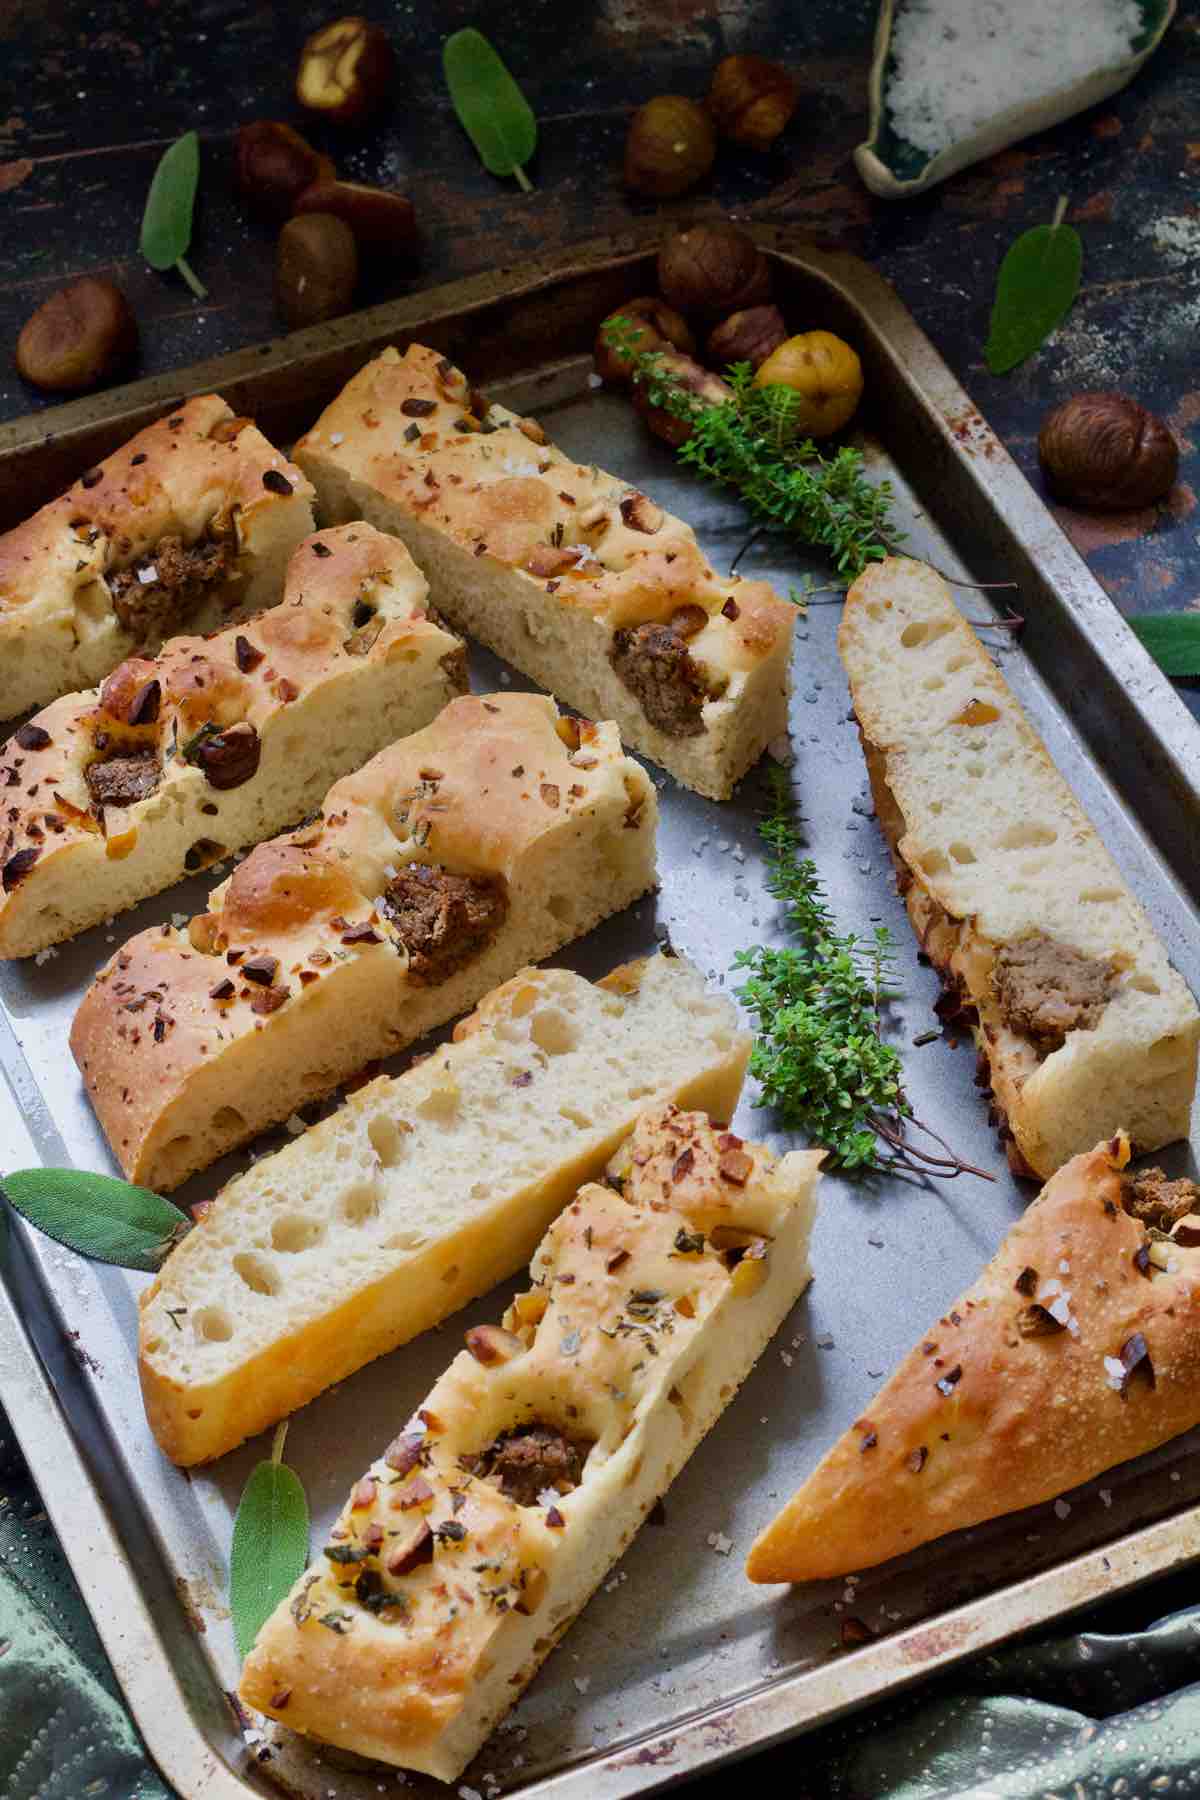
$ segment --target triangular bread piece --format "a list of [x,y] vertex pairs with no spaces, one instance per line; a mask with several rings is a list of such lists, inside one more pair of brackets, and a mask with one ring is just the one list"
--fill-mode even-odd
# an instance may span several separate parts
[[1200,1198],[1191,1182],[1167,1183],[1158,1171],[1124,1176],[1130,1146],[1123,1134],[1064,1165],[1010,1232],[980,1278],[929,1331],[751,1549],[746,1572],[756,1583],[824,1579],[871,1567],[940,1536],[1050,1499],[1200,1423],[1200,1230],[1179,1220]]

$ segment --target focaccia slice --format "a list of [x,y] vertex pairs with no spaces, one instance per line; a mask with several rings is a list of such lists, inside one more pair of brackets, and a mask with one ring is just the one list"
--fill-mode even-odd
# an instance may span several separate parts
[[167,638],[185,629],[208,632],[278,602],[288,556],[313,527],[310,483],[247,419],[237,417],[218,395],[190,399],[79,478],[70,491],[0,538],[0,719],[8,719],[61,695],[94,686],[129,655],[155,652]]
[[701,794],[722,800],[770,742],[787,732],[789,664],[795,609],[761,582],[718,577],[688,527],[619,477],[574,461],[552,446],[538,423],[484,402],[450,361],[416,344],[403,355],[390,348],[355,376],[293,452],[316,486],[325,519],[363,518],[402,537],[430,581],[432,601],[457,628],[478,638],[565,703],[589,717],[614,719],[625,741]]
[[1191,1182],[1168,1183],[1159,1173],[1125,1174],[1130,1145],[1123,1134],[1064,1165],[1013,1228],[979,1279],[935,1324],[751,1549],[746,1572],[758,1583],[824,1579],[870,1567],[937,1537],[1044,1501],[1200,1423],[1200,1219],[1184,1217],[1200,1206],[1200,1193]]
[[454,699],[426,729],[396,743],[331,788],[316,821],[259,846],[210,897],[209,909],[180,929],[168,926],[139,933],[116,953],[85,995],[74,1020],[70,1043],[101,1125],[127,1177],[164,1190],[379,1059],[460,1014],[528,962],[542,959],[655,885],[656,792],[643,769],[623,753],[615,726],[560,718],[552,699],[527,693]]
[[614,1186],[586,1186],[553,1224],[532,1261],[532,1285],[506,1313],[503,1328],[477,1327],[412,1422],[356,1485],[323,1553],[264,1626],[242,1672],[241,1699],[295,1730],[394,1765],[455,1780],[524,1688],[735,1392],[809,1279],[808,1249],[820,1152],[794,1152],[781,1160],[710,1125],[704,1115],[665,1107],[644,1115],[614,1164]]
[[525,1267],[546,1227],[583,1182],[596,1178],[643,1108],[667,1098],[728,1121],[736,1108],[750,1045],[726,996],[707,992],[700,973],[681,958],[664,954],[618,968],[596,985],[564,969],[527,969],[492,993],[456,1028],[453,1042],[396,1078],[380,1078],[356,1092],[341,1109],[228,1184],[142,1297],[140,1312],[140,1371],[147,1416],[162,1450],[183,1466],[215,1458]]
[[128,658],[93,692],[62,697],[21,727],[0,751],[0,957],[26,957],[108,918],[193,872],[304,817],[320,805],[329,786],[392,741],[427,724],[467,683],[465,649],[458,639],[426,616],[426,584],[399,540],[361,524],[316,534],[293,552],[281,603],[257,618],[207,637],[172,638],[155,658]]
[[847,596],[839,637],[880,821],[893,852],[901,891],[922,946],[971,1020],[1016,1172],[1047,1178],[1070,1157],[1124,1127],[1139,1152],[1186,1137],[1196,1081],[1200,1018],[1195,1002],[1107,850],[940,576],[918,561],[891,558],[861,575]]

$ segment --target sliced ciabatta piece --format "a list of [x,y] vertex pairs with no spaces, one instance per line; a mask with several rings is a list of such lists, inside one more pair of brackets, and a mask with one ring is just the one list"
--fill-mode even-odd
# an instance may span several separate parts
[[458,628],[480,639],[566,703],[589,717],[614,719],[624,739],[699,793],[723,800],[771,741],[786,734],[789,661],[795,609],[761,582],[721,579],[700,550],[691,529],[617,476],[573,461],[549,443],[540,425],[479,399],[461,372],[435,352],[414,344],[403,357],[391,348],[356,375],[293,452],[316,486],[325,519],[363,518],[402,537],[430,581],[432,603]]
[[183,628],[206,632],[278,602],[288,556],[313,527],[311,486],[247,419],[237,417],[218,395],[189,400],[83,475],[68,492],[0,539],[0,719],[10,718],[63,694],[93,686],[129,655],[154,651]]
[[643,769],[623,753],[615,726],[560,718],[552,699],[526,693],[455,699],[427,728],[393,745],[331,789],[315,822],[256,848],[186,927],[144,930],[117,952],[82,999],[70,1040],[95,1110],[124,1173],[135,1182],[165,1190],[378,1059],[461,1013],[529,961],[540,960],[655,885],[656,794]]
[[1200,1192],[1189,1182],[1167,1183],[1160,1173],[1124,1174],[1130,1147],[1123,1134],[1064,1165],[1010,1232],[980,1278],[934,1325],[751,1549],[746,1572],[759,1583],[823,1579],[870,1567],[949,1532],[1043,1502],[1200,1423],[1200,1220],[1181,1218],[1200,1206]]
[[399,540],[361,524],[316,534],[293,552],[282,602],[256,618],[211,636],[174,638],[153,658],[129,658],[92,692],[61,698],[21,727],[0,751],[0,787],[7,803],[0,824],[0,957],[29,956],[159,892],[190,872],[300,820],[320,805],[330,784],[394,740],[426,725],[468,684],[462,642],[426,616],[426,584]]
[[453,1781],[473,1757],[637,1531],[644,1518],[722,1411],[809,1280],[808,1249],[820,1152],[793,1152],[781,1160],[712,1126],[704,1116],[667,1107],[645,1113],[616,1160],[613,1186],[586,1186],[552,1225],[532,1261],[532,1287],[507,1311],[502,1328],[476,1327],[413,1421],[356,1485],[323,1553],[264,1626],[242,1672],[241,1699],[299,1732],[382,1761]]
[[910,917],[925,951],[974,1016],[976,1036],[1017,1171],[1047,1177],[1067,1159],[1124,1126],[1138,1150],[1151,1150],[1187,1135],[1196,1077],[1200,1013],[1149,921],[1007,685],[937,574],[917,561],[890,558],[859,577],[847,596],[839,637],[881,824],[892,848]]
[[670,1099],[728,1121],[736,1107],[749,1048],[729,999],[706,991],[700,974],[680,958],[659,956],[617,969],[596,987],[569,971],[528,969],[489,995],[455,1031],[455,1042],[395,1079],[382,1078],[356,1092],[339,1111],[230,1183],[142,1297],[139,1362],[147,1416],[164,1451],[185,1466],[218,1456],[524,1267],[543,1232],[582,1182],[595,1178],[647,1103]]

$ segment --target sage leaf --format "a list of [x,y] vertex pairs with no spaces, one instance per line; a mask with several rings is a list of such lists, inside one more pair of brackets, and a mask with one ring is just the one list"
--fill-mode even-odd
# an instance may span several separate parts
[[1166,674],[1175,678],[1200,677],[1200,612],[1146,614],[1130,617],[1127,621],[1153,659]]
[[230,1607],[238,1651],[243,1660],[249,1652],[262,1626],[306,1567],[309,1549],[309,1512],[304,1488],[295,1472],[281,1461],[288,1423],[285,1419],[276,1430],[270,1459],[259,1463],[250,1475],[241,1496],[234,1524],[230,1558]]
[[131,1269],[156,1273],[168,1251],[189,1231],[192,1222],[185,1213],[157,1193],[105,1175],[72,1169],[37,1168],[11,1172],[3,1177],[0,1192],[24,1219],[58,1242],[87,1257]]
[[479,31],[468,27],[449,36],[443,48],[443,68],[455,113],[488,171],[497,176],[514,176],[523,190],[532,191],[523,166],[533,156],[537,142],[537,125],[533,112],[522,92],[493,46]]
[[1082,243],[1076,230],[1062,222],[1066,201],[1062,199],[1050,225],[1034,227],[1017,237],[1001,263],[985,352],[986,365],[994,375],[1011,370],[1038,349],[1071,308],[1079,288],[1082,265]]
[[199,141],[196,131],[190,130],[169,147],[160,160],[151,183],[143,216],[140,239],[141,254],[152,267],[162,271],[176,266],[197,298],[206,298],[207,290],[199,281],[185,258],[191,241],[195,197],[199,178]]

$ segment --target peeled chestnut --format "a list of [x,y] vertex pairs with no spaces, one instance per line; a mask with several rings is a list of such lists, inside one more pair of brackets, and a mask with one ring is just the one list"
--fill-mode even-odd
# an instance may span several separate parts
[[696,102],[680,95],[664,95],[647,102],[633,115],[626,141],[624,157],[624,184],[635,193],[654,198],[672,198],[703,181],[713,167],[716,151],[716,134],[711,118]]
[[281,220],[288,217],[299,197],[314,184],[335,178],[332,160],[318,153],[296,130],[280,120],[258,120],[239,127],[234,138],[235,180],[240,195],[256,213]]
[[[718,405],[732,399],[732,390],[722,379],[704,368],[691,357],[675,352],[662,352],[658,366],[663,376],[693,395],[705,405]],[[673,446],[681,445],[690,434],[691,426],[687,419],[678,416],[664,407],[651,404],[642,387],[634,387],[634,406],[652,433]]]
[[604,380],[617,384],[628,384],[631,378],[629,357],[606,342],[605,327],[615,318],[630,320],[629,341],[631,350],[642,353],[676,349],[689,355],[695,350],[695,339],[682,316],[657,296],[634,298],[618,308],[603,321],[597,336],[594,354],[596,371]]
[[327,23],[307,39],[300,56],[295,92],[300,105],[338,124],[361,124],[378,109],[388,93],[394,75],[394,54],[384,30],[360,16],[350,16]]
[[350,310],[358,272],[358,258],[354,237],[348,225],[331,214],[306,212],[287,221],[278,238],[276,265],[276,297],[279,310],[289,328],[296,329],[330,319]]
[[343,221],[350,229],[360,251],[381,257],[402,258],[412,254],[416,243],[416,222],[412,202],[397,192],[334,179],[319,181],[302,193],[295,203],[294,212],[296,216],[313,212],[329,214]]
[[706,343],[706,349],[709,359],[724,366],[736,362],[750,362],[756,370],[787,339],[788,333],[782,313],[775,305],[763,305],[733,313],[710,333]]
[[714,321],[726,315],[765,303],[770,300],[771,282],[767,261],[749,236],[730,223],[717,221],[695,225],[668,238],[659,254],[657,266],[660,289],[665,299],[681,312]]
[[91,389],[110,376],[138,350],[137,322],[121,290],[108,279],[86,276],[51,294],[26,322],[18,336],[15,363],[23,379],[48,392],[70,392]]
[[1127,395],[1113,392],[1085,392],[1065,401],[1048,413],[1039,431],[1038,450],[1048,487],[1056,498],[1075,504],[1107,511],[1146,506],[1164,497],[1177,479],[1179,446],[1166,424]]
[[817,330],[787,338],[756,371],[755,386],[781,385],[790,388],[797,397],[793,423],[800,434],[818,440],[842,428],[851,419],[863,394],[864,380],[860,358],[851,346],[833,333]]
[[762,151],[768,150],[791,118],[798,101],[798,87],[790,74],[778,64],[756,55],[727,56],[716,66],[707,104],[722,136],[747,147]]

